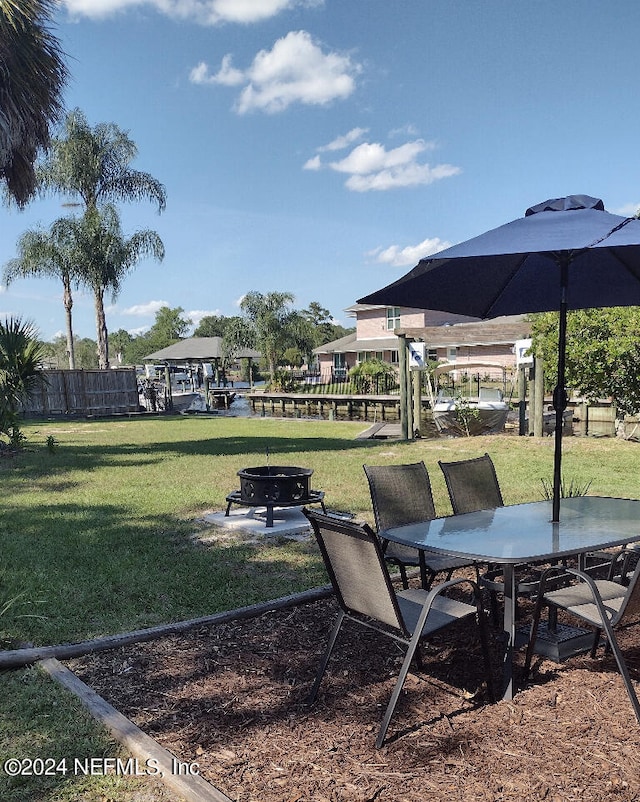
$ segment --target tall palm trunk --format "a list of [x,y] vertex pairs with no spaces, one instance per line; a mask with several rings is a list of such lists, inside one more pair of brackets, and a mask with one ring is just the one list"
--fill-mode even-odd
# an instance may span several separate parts
[[98,360],[100,369],[107,369],[111,366],[109,364],[108,343],[108,332],[106,322],[103,299],[104,295],[104,289],[100,287],[94,289],[94,298],[96,321],[97,345]]
[[69,273],[64,273],[63,278],[63,302],[65,310],[66,337],[67,343],[67,352],[70,370],[75,370],[75,359],[74,342],[72,322],[72,309],[73,303]]

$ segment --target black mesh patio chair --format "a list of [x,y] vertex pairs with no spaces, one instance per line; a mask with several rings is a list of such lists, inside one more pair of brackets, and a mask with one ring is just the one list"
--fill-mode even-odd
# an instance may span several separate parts
[[[411,464],[376,466],[363,466],[368,481],[377,532],[399,526],[433,520],[436,516],[430,479],[423,461]],[[470,561],[426,550],[421,551],[383,539],[381,540],[385,559],[399,568],[404,589],[408,587],[406,566],[420,566],[422,586],[428,589],[438,573],[444,573],[449,580],[454,570],[474,565]]]
[[629,575],[633,573],[640,558],[640,543],[635,542],[613,551],[605,551],[588,553],[584,570],[595,578],[602,578],[602,568],[608,569],[605,574],[607,579],[626,586],[629,582]]
[[[312,525],[339,607],[338,616],[332,630],[307,702],[311,705],[315,700],[339,633],[345,619],[372,629],[406,646],[406,653],[393,691],[384,715],[376,743],[377,749],[382,746],[393,714],[414,656],[420,665],[420,642],[456,622],[472,616],[477,619],[482,650],[487,691],[491,702],[495,700],[492,683],[485,619],[479,586],[472,580],[461,578],[449,580],[430,589],[414,588],[395,592],[378,537],[366,523],[348,521],[304,507],[304,513]],[[469,604],[443,594],[451,588],[465,585],[471,588],[474,604]]]
[[494,465],[489,454],[487,453],[480,457],[450,462],[438,461],[444,476],[454,514],[461,514],[486,509],[493,509],[504,506],[503,499]]
[[[523,674],[525,682],[529,675],[543,606],[548,606],[550,614],[554,611],[563,610],[595,628],[591,657],[595,657],[601,634],[606,635],[605,648],[612,650],[622,677],[637,720],[640,724],[640,704],[624,658],[616,637],[617,631],[630,625],[640,623],[640,563],[636,568],[627,587],[612,581],[594,579],[583,571],[559,566],[547,568],[542,574],[532,621]],[[547,592],[549,577],[558,572],[574,577],[579,581],[575,584]]]
[[612,567],[609,573],[609,579],[613,579],[615,574],[616,580],[624,584],[628,584],[630,572],[635,570],[640,559],[640,543],[637,542],[629,544],[619,553],[620,563],[619,575],[615,569],[617,564],[615,558],[612,562]]
[[[504,502],[493,462],[489,454],[487,453],[480,457],[450,462],[438,461],[444,476],[454,514],[461,514],[488,509],[493,509],[504,506]],[[489,565],[487,571],[479,576],[479,583],[488,588],[490,593],[492,616],[496,625],[499,620],[497,592],[504,593],[504,582],[500,581],[501,571],[495,566]],[[516,593],[520,595],[530,595],[538,588],[538,577],[533,581],[517,582]]]

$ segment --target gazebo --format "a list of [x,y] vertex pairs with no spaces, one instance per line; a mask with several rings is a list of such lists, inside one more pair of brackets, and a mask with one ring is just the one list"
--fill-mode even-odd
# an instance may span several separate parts
[[[211,363],[216,381],[220,385],[221,363],[226,355],[222,349],[222,337],[192,337],[180,341],[150,354],[143,359],[146,361],[161,362],[168,366],[190,365],[196,363]],[[262,355],[258,351],[248,348],[240,348],[234,354],[234,359],[247,359],[250,368],[253,359],[259,359]],[[251,383],[251,370],[249,369],[249,380]]]

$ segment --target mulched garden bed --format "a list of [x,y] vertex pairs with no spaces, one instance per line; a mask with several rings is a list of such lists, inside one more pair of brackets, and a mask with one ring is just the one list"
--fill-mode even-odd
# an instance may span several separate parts
[[[374,747],[381,716],[386,706],[403,656],[398,646],[374,633],[350,626],[343,632],[314,708],[303,705],[336,610],[333,598],[271,613],[255,619],[210,627],[66,662],[77,675],[182,761],[196,761],[204,778],[237,802],[422,802],[426,800],[556,801],[640,800],[640,732],[613,657],[576,657],[559,666],[547,660],[535,661],[531,684],[511,701],[489,705],[481,689],[482,667],[474,626],[463,623],[425,649],[424,673],[410,675],[382,750]],[[640,679],[640,637],[631,631],[622,638],[634,679]],[[500,632],[493,631],[492,642],[497,684],[500,676]]]

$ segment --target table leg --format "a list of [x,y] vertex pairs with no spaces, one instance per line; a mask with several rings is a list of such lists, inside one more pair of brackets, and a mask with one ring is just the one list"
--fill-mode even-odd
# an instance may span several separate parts
[[428,588],[427,577],[426,561],[424,552],[421,548],[418,553],[419,557],[419,566],[421,581],[422,588],[426,589]]
[[513,684],[513,663],[515,651],[516,625],[516,587],[514,567],[511,563],[502,565],[504,585],[504,624],[505,646],[503,669],[503,700],[513,700],[514,689]]

